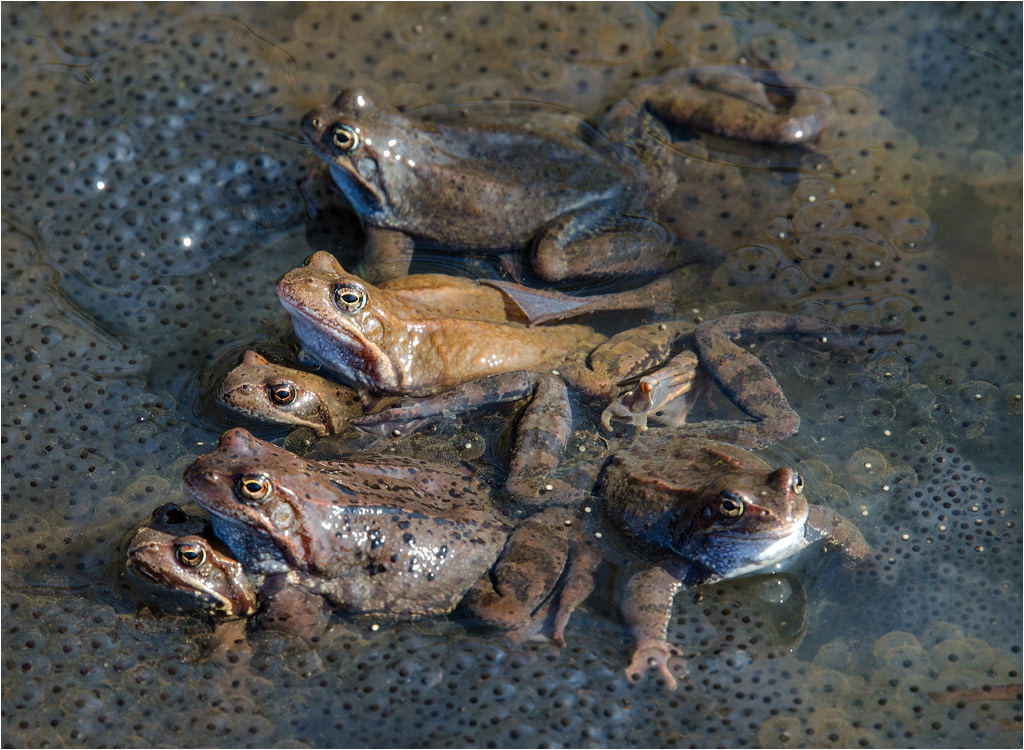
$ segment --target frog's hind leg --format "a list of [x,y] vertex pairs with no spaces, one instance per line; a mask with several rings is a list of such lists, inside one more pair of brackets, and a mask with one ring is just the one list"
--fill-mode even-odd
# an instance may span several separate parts
[[700,325],[693,334],[702,368],[734,403],[756,421],[719,420],[687,425],[684,429],[686,435],[700,436],[730,442],[741,447],[756,448],[772,444],[795,433],[800,425],[799,415],[792,409],[775,378],[760,360],[734,343],[732,339],[743,335],[762,334],[813,337],[820,343],[848,345],[852,337],[862,337],[879,333],[879,329],[852,330],[812,318],[773,312],[735,313]]
[[680,265],[683,259],[681,250],[675,246],[674,232],[652,218],[643,216],[618,216],[610,219],[621,208],[609,200],[585,208],[578,212],[561,217],[550,224],[540,233],[532,250],[531,264],[534,271],[543,281],[553,282],[571,279],[614,278],[631,275],[653,274],[670,270]]
[[508,539],[501,556],[490,572],[477,582],[463,600],[463,605],[478,619],[490,627],[511,632],[519,638],[529,634],[534,613],[554,589],[565,568],[569,555],[569,532],[571,527],[565,525],[563,518],[565,511],[560,508],[551,508],[528,518],[517,526]]
[[520,417],[516,429],[508,477],[506,481],[506,491],[511,495],[528,502],[540,496],[541,485],[548,486],[545,478],[558,464],[565,450],[573,425],[572,409],[566,384],[557,376],[549,375],[538,379],[532,399]]

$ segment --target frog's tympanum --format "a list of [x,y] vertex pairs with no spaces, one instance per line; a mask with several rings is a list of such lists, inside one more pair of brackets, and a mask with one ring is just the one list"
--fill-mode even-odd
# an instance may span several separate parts
[[670,269],[686,258],[668,230],[653,219],[653,210],[671,194],[676,182],[666,150],[670,139],[664,121],[733,138],[777,144],[803,144],[815,138],[829,118],[830,100],[824,93],[794,86],[777,72],[736,66],[707,66],[676,71],[637,87],[592,124],[565,113],[516,117],[508,113],[503,121],[452,125],[410,117],[356,89],[342,91],[332,104],[316,108],[303,117],[301,132],[328,166],[334,181],[361,219],[367,236],[361,276],[372,281],[404,275],[415,244],[453,249],[496,250],[531,247],[531,268],[544,280],[650,273]]
[[[309,462],[237,428],[224,433],[216,450],[193,463],[183,475],[187,492],[210,513],[215,531],[250,574],[262,576],[261,599],[278,629],[289,629],[289,617],[301,633],[309,621],[318,622],[323,602],[350,613],[379,613],[397,618],[450,612],[472,587],[469,608],[486,622],[509,629],[526,626],[554,588],[567,562],[573,577],[569,535],[537,534],[549,525],[533,519],[514,530],[494,509],[484,487],[461,471],[399,456],[359,456],[347,461]],[[576,603],[573,587],[558,605],[562,626]]]
[[321,436],[343,431],[351,418],[364,414],[364,404],[359,394],[352,389],[312,373],[294,369],[273,363],[254,351],[247,351],[241,363],[226,375],[217,394],[218,400],[226,406],[246,416],[260,421],[284,425],[309,427]]

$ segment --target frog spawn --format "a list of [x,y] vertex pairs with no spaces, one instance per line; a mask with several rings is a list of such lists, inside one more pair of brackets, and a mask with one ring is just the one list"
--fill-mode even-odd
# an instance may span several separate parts
[[[910,538],[898,548],[925,578],[939,570],[939,593],[912,589],[902,613],[873,604],[881,620],[876,633],[846,633],[823,644],[807,641],[795,656],[760,657],[732,672],[712,653],[676,696],[666,697],[655,684],[626,688],[621,680],[620,624],[584,613],[562,653],[546,645],[515,646],[426,624],[339,631],[336,640],[309,646],[272,635],[261,636],[254,668],[236,677],[198,660],[207,627],[195,618],[155,617],[126,610],[124,599],[95,585],[97,570],[110,559],[115,537],[177,491],[179,472],[214,431],[195,431],[174,411],[179,386],[210,357],[274,328],[278,310],[265,281],[289,269],[310,251],[280,243],[266,255],[215,263],[209,276],[168,278],[158,263],[134,279],[92,274],[103,283],[132,291],[131,298],[83,287],[67,273],[58,279],[36,273],[42,258],[32,250],[34,206],[68,199],[56,177],[46,182],[14,174],[21,154],[4,148],[5,207],[25,245],[4,235],[4,572],[57,570],[94,584],[86,594],[4,591],[5,744],[258,744],[335,742],[342,731],[360,744],[409,744],[411,710],[416,741],[427,736],[433,744],[555,745],[664,744],[1007,744],[1013,737],[1003,731],[1020,716],[1020,699],[965,702],[963,706],[930,700],[948,685],[895,678],[888,666],[912,661],[915,640],[934,666],[953,655],[977,663],[1020,660],[1015,567],[996,562],[1020,547],[1017,477],[1000,478],[970,461],[1020,433],[998,409],[981,434],[962,433],[952,454],[934,450],[953,421],[921,415],[926,426],[894,450],[878,435],[879,419],[872,411],[843,413],[827,367],[804,368],[821,395],[820,424],[858,424],[858,440],[850,445],[873,445],[892,465],[923,468],[907,516],[890,516]],[[417,11],[431,15],[385,19],[389,6],[355,8],[315,30],[313,5],[270,20],[270,9],[247,9],[247,22],[296,57],[299,112],[324,98],[325,91],[390,70],[423,75],[410,85],[398,83],[390,94],[418,104],[476,95],[532,94],[594,112],[612,88],[657,71],[652,58],[613,67],[596,57],[575,63],[580,50],[600,50],[599,34],[587,34],[594,47],[573,48],[571,26],[552,11],[534,4],[529,12],[515,6]],[[862,86],[904,125],[940,127],[938,145],[949,151],[964,115],[986,123],[987,143],[957,145],[956,153],[968,158],[981,145],[1000,154],[1020,152],[1019,90],[1015,77],[998,75],[985,56],[945,55],[951,50],[943,30],[960,14],[973,26],[971,5],[949,6],[941,23],[915,7],[897,9],[871,23],[870,31],[829,46],[850,46],[859,62],[878,54],[889,81],[907,71],[927,102],[905,97],[906,87],[880,82],[877,76]],[[909,280],[889,289],[892,298],[910,300],[911,321],[931,321],[924,346],[927,365],[1010,389],[1000,409],[1019,404],[1019,300],[987,295],[993,311],[974,310],[966,291],[930,291],[941,270],[928,257],[900,265]],[[88,95],[94,89],[76,83],[52,84],[56,71],[35,66],[51,62],[49,40],[64,48],[63,54],[125,55],[121,44],[139,37],[150,21],[85,22],[68,6],[57,34],[50,31],[52,19],[38,6],[5,7],[3,72],[22,76],[12,83],[11,92],[36,90],[33,102]],[[764,20],[744,25],[709,5],[680,6],[657,27],[642,29],[658,51],[668,46],[719,63],[770,27],[778,41],[765,45],[783,59],[788,44],[799,42],[801,55],[822,43],[808,44]],[[787,11],[820,39],[857,30],[864,19],[857,6],[830,7],[828,16],[811,6],[787,6]],[[723,192],[705,213],[725,236],[741,228],[758,195]],[[872,402],[925,380],[931,390],[957,395],[958,387],[903,364],[907,377],[879,367]],[[33,154],[53,153],[31,135],[18,133],[19,103],[31,101],[14,93],[4,102],[4,142],[27,144]],[[795,299],[846,311],[868,293],[878,301],[881,284],[853,290],[852,301],[822,287]],[[482,41],[458,60],[416,49],[452,31],[457,39]],[[699,615],[720,629],[736,625],[734,645],[761,635],[735,610]],[[203,59],[222,43],[207,35],[198,52],[178,58],[178,74],[199,75],[212,65]],[[190,43],[186,32],[149,7],[139,11],[167,32],[157,50]],[[1019,682],[1020,675],[991,666],[968,675],[994,686]],[[64,256],[64,239],[49,249],[62,271],[87,269],[85,256]],[[954,499],[968,492],[1007,500],[976,512]],[[33,326],[32,313],[44,311],[68,347],[53,355],[56,334]],[[352,27],[353,57],[336,53],[339,25]],[[558,31],[557,50],[519,58],[520,49],[538,49]],[[579,28],[616,25],[596,8]],[[773,220],[800,206],[767,212],[755,227],[776,228]],[[48,239],[71,225],[44,215]],[[356,224],[336,231],[345,245],[357,244]],[[984,571],[1009,591],[991,583],[970,592]],[[268,706],[287,706],[289,722],[270,715]],[[1019,524],[989,537],[996,519]],[[968,559],[971,573],[958,584],[956,566]],[[779,371],[800,368],[803,355],[789,357]],[[211,183],[229,176],[223,167],[204,173]],[[610,36],[614,52],[627,40],[625,29]],[[983,46],[1000,40],[980,24]],[[1012,105],[995,113],[991,103],[1009,96]],[[952,602],[962,603],[955,623],[947,623]],[[906,496],[893,493],[879,507],[899,504]],[[917,86],[917,79],[935,80],[937,92]],[[523,32],[515,43],[507,41],[506,26]],[[52,278],[55,285],[39,293],[38,278]],[[950,680],[955,689],[977,688],[967,680]],[[939,337],[940,327],[954,327],[954,340]],[[912,47],[900,46],[895,36],[914,37]],[[881,314],[879,309],[854,310],[850,315]],[[723,276],[719,292],[736,291]],[[948,654],[932,648],[950,640]],[[204,19],[214,30],[224,19]],[[276,150],[284,144],[276,138],[267,142]]]

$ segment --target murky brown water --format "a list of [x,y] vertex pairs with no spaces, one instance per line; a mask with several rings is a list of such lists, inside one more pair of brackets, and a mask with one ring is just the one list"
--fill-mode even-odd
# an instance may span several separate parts
[[[3,745],[417,746],[1001,746],[1019,741],[1021,716],[1021,10],[1017,4],[373,4],[3,4]],[[118,584],[118,541],[162,502],[180,499],[180,471],[225,427],[224,415],[197,404],[209,371],[251,345],[284,346],[289,329],[271,282],[317,248],[348,254],[363,242],[357,220],[340,204],[308,217],[308,176],[319,167],[299,140],[297,120],[306,109],[356,81],[406,109],[511,98],[593,114],[638,81],[682,64],[765,59],[834,96],[842,119],[809,154],[737,148],[704,139],[678,140],[673,158],[681,186],[658,214],[682,236],[722,253],[704,290],[676,305],[680,315],[709,317],[739,309],[782,309],[840,321],[899,324],[909,332],[901,344],[853,366],[802,347],[770,341],[757,344],[804,420],[800,434],[769,451],[773,458],[798,462],[817,498],[855,518],[870,540],[900,559],[900,581],[890,589],[847,574],[830,558],[814,559],[789,574],[730,582],[678,597],[672,635],[689,661],[690,673],[676,694],[623,679],[629,647],[607,594],[595,596],[571,623],[565,650],[543,643],[518,645],[443,619],[370,628],[366,622],[342,622],[313,646],[272,634],[253,634],[253,661],[231,671],[201,658],[209,624],[138,607]],[[454,457],[472,434],[473,424],[437,436],[431,449]],[[419,268],[461,268],[463,259],[424,256]],[[599,445],[584,429],[569,447]],[[475,274],[495,268],[488,259],[473,259]]]

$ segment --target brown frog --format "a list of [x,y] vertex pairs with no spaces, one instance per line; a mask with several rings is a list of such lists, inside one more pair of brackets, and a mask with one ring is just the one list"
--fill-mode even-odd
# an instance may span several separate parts
[[610,530],[640,563],[634,565],[620,603],[621,612],[636,641],[633,657],[625,673],[634,682],[650,669],[657,669],[670,690],[677,686],[668,661],[677,652],[665,640],[675,595],[682,589],[776,567],[814,541],[823,540],[836,547],[848,562],[874,562],[872,551],[857,528],[830,508],[809,503],[802,476],[789,467],[776,468],[754,454],[731,444],[700,438],[679,438],[669,434],[657,437],[649,435],[627,451],[614,454],[604,468],[596,489],[604,529]]
[[275,364],[254,351],[246,351],[241,363],[226,375],[217,393],[218,400],[227,407],[250,418],[269,423],[312,428],[319,436],[341,432],[351,419],[371,410],[376,404],[375,400],[370,402],[370,409],[364,409],[364,401],[356,391],[315,374]]
[[259,602],[254,583],[239,564],[213,535],[208,521],[185,514],[179,506],[169,502],[155,510],[149,525],[138,530],[125,548],[125,569],[148,587],[147,597],[154,591],[158,592],[161,602],[184,597],[188,609],[196,609],[214,618],[216,625],[213,638],[214,658],[228,664],[246,656],[248,652],[245,637],[245,619],[255,613]]
[[707,66],[676,71],[637,87],[591,124],[575,116],[532,111],[520,116],[505,110],[501,122],[486,121],[479,107],[457,125],[409,117],[355,89],[343,90],[333,102],[308,112],[302,120],[302,134],[328,166],[334,181],[362,221],[367,237],[360,275],[373,282],[406,274],[414,245],[496,251],[530,246],[532,269],[544,281],[658,272],[672,268],[693,255],[692,248],[676,247],[672,233],[653,219],[653,211],[671,194],[676,182],[666,150],[671,140],[664,121],[741,139],[788,145],[810,142],[828,121],[832,105],[825,94],[794,85],[777,72],[739,66]]
[[[593,569],[573,561],[570,529],[555,509],[544,519],[539,514],[515,529],[493,508],[485,488],[459,470],[399,456],[360,456],[345,461],[309,462],[236,428],[222,435],[217,450],[198,459],[185,471],[184,484],[191,497],[210,512],[215,531],[251,575],[263,576],[260,592],[279,629],[288,629],[290,616],[305,630],[307,622],[317,622],[324,603],[348,612],[405,617],[445,613],[453,609],[469,591],[468,609],[487,623],[511,630],[528,627],[538,611],[545,617],[551,604],[544,605],[565,567],[570,581],[586,575]],[[557,598],[555,640],[576,604],[576,591],[590,588],[579,584]]]
[[[572,428],[572,409],[566,382],[591,399],[611,403],[604,419],[622,415],[639,424],[648,416],[679,426],[686,418],[687,400],[668,406],[691,389],[699,358],[703,370],[756,422],[687,426],[691,433],[736,440],[747,434],[772,442],[795,432],[800,422],[771,375],[757,359],[730,340],[739,334],[770,333],[825,337],[838,344],[849,340],[851,332],[816,320],[774,313],[745,313],[702,324],[695,332],[691,323],[675,321],[628,330],[608,339],[583,325],[528,326],[515,322],[456,317],[437,307],[423,307],[369,284],[346,272],[330,254],[319,253],[278,280],[277,292],[307,353],[345,380],[378,395],[436,397],[353,421],[353,425],[385,435],[432,416],[461,411],[480,405],[534,396],[519,422],[509,485],[514,495],[535,495],[544,475],[556,465]],[[619,383],[665,362],[692,332],[697,355],[684,353],[618,400]]]
[[[610,142],[582,120],[562,113],[549,115],[532,112],[521,118],[507,118],[500,124],[452,125],[411,118],[355,88],[342,91],[333,103],[315,108],[302,118],[302,134],[328,165],[334,181],[362,221],[367,237],[361,275],[373,281],[405,275],[416,242],[456,249],[503,250],[533,245],[532,269],[545,280],[591,275],[616,276],[645,266],[652,271],[668,269],[671,234],[650,216],[650,210],[670,194],[676,180],[652,146]],[[638,109],[634,130],[642,132],[658,126]]]

